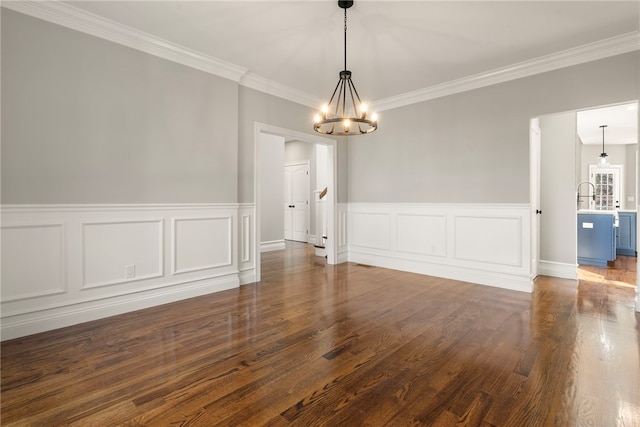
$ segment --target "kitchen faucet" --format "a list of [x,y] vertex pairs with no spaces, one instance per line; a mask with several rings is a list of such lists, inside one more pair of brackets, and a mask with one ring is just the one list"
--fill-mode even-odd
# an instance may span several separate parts
[[[576,189],[577,206],[577,210],[580,210],[581,198],[590,197],[595,201],[596,200],[596,196],[595,191],[596,193],[595,185],[589,181],[584,181],[579,183]],[[581,196],[580,193],[580,186],[585,183],[591,185],[592,188],[593,186],[593,192],[592,196],[589,196],[588,191],[586,196]]]

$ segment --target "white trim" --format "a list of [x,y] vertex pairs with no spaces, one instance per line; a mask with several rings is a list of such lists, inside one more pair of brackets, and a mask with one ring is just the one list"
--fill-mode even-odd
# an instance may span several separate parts
[[[528,204],[456,204],[416,203],[354,203],[347,205],[348,219],[340,215],[340,227],[346,227],[348,248],[345,254],[349,261],[412,272],[525,292],[533,292],[530,255],[530,208]],[[340,213],[345,212],[345,206],[339,206]]]
[[0,205],[0,213],[42,213],[46,212],[51,213],[86,212],[124,211],[167,210],[182,210],[186,209],[191,210],[228,209],[235,209],[246,206],[252,206],[252,204],[224,203],[169,203],[165,204],[8,204]]
[[550,261],[540,260],[538,267],[538,274],[548,276],[567,279],[574,280],[578,280],[577,268],[577,264],[573,264],[556,262]]
[[234,274],[224,277],[208,279],[184,285],[179,288],[168,287],[150,292],[141,292],[134,294],[129,294],[95,301],[77,306],[52,309],[12,316],[2,317],[1,340],[6,340],[73,325],[159,305],[239,287],[238,279]]
[[215,75],[237,82],[246,73],[247,69],[149,34],[59,1],[3,1],[1,6],[12,10],[88,34],[122,45],[177,63]]
[[240,285],[242,285],[253,284],[257,282],[256,278],[255,271],[254,269],[250,269],[252,270],[240,271],[239,275]]
[[[233,262],[233,256],[232,252],[233,242],[233,216],[204,216],[200,217],[173,217],[171,221],[171,275],[176,275],[198,271],[207,270],[223,267],[232,266]],[[178,222],[199,221],[203,221],[205,220],[226,220],[227,232],[230,238],[227,242],[227,259],[223,262],[219,262],[215,264],[209,264],[188,268],[178,269]]]
[[[168,41],[83,10],[59,1],[2,1],[3,7],[91,35],[237,82],[241,85],[315,109],[323,101],[311,95],[250,72],[245,68]],[[372,102],[372,107],[377,111],[383,111],[525,77],[562,68],[639,50],[640,46],[640,33],[635,31],[496,69]]]
[[58,243],[60,256],[60,265],[59,263],[60,275],[58,278],[60,286],[59,288],[52,289],[20,294],[9,297],[3,298],[1,302],[10,302],[26,300],[33,298],[43,297],[62,294],[68,292],[68,270],[67,272],[68,257],[66,240],[67,231],[66,222],[50,222],[46,221],[40,222],[31,222],[17,221],[10,225],[5,225],[6,223],[3,219],[0,230],[11,229],[29,229],[52,228],[60,228],[60,239]]
[[[40,254],[47,263],[61,256],[62,289],[51,293],[44,284],[27,295],[2,300],[0,304],[2,339],[8,339],[71,325],[235,287],[245,283],[255,282],[256,274],[252,240],[254,223],[254,207],[250,204],[198,204],[80,205],[0,205],[2,229],[45,227],[60,227],[61,245],[51,245],[45,254]],[[120,267],[111,265],[108,272],[87,284],[86,271],[85,232],[87,226],[99,224],[136,224],[140,223],[157,224],[157,231],[146,236],[128,257],[134,259],[141,253],[148,254],[150,243],[158,247],[158,269],[126,280],[110,280],[119,276],[112,273]],[[171,241],[176,237],[171,227],[176,221],[202,219],[220,219],[228,222],[227,237],[206,243],[229,255],[228,262],[217,265],[208,265],[202,270],[198,268],[177,276],[164,266],[172,259]],[[20,240],[16,240],[11,247],[4,248],[3,255],[21,253],[20,265],[28,266],[31,262],[29,253],[24,251]],[[96,243],[106,251],[117,251],[118,243],[114,244],[107,239],[101,239]],[[26,269],[23,276],[15,276],[16,283],[28,276]],[[237,218],[241,215],[246,218],[240,225]],[[126,232],[118,242],[127,241]],[[129,259],[119,260],[126,267]],[[194,260],[187,260],[190,267],[194,264]],[[237,262],[243,253],[243,262]]]
[[402,259],[381,255],[353,253],[349,252],[349,261],[366,265],[372,265],[392,269],[454,280],[458,280],[471,283],[524,292],[531,293],[533,289],[532,280],[528,275],[517,275],[457,266],[424,262],[408,259]]
[[273,240],[275,241],[270,241],[260,242],[260,252],[268,252],[272,251],[283,250],[286,248],[285,241],[283,240]]
[[501,83],[546,72],[635,51],[640,49],[640,33],[636,31],[609,38],[551,54],[462,78],[379,100],[372,103],[372,109],[379,112],[430,100]]
[[241,78],[239,82],[240,85],[271,95],[278,97],[316,109],[322,104],[322,101],[311,95],[274,81],[250,72],[246,72]]

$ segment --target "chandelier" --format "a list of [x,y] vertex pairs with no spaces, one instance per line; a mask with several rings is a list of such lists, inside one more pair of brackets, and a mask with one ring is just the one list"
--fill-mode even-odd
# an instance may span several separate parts
[[321,112],[316,115],[314,121],[314,130],[319,133],[331,135],[358,135],[371,133],[377,129],[377,117],[375,113],[369,116],[367,110],[367,106],[361,100],[351,78],[352,72],[347,70],[347,9],[353,5],[353,0],[342,1],[338,0],[338,6],[344,10],[344,68],[339,74],[339,80],[330,99],[329,103],[323,106]]

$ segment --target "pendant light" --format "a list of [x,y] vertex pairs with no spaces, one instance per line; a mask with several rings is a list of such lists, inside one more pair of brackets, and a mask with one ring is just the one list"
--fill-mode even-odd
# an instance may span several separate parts
[[377,129],[377,117],[375,113],[369,116],[367,111],[367,107],[361,100],[351,78],[352,73],[347,68],[347,9],[353,5],[353,0],[344,1],[338,0],[338,6],[344,10],[344,68],[339,74],[339,80],[329,101],[315,117],[314,122],[314,130],[319,133],[331,135],[357,135],[371,133]]
[[599,161],[598,165],[601,167],[608,167],[609,165],[607,158],[608,156],[606,152],[604,150],[604,134],[605,128],[609,125],[601,125],[600,127],[602,130],[602,151],[599,157]]

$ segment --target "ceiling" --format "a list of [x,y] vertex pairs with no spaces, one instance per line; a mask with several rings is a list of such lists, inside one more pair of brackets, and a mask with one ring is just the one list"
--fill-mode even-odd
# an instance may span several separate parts
[[[392,1],[356,0],[354,6],[348,10],[348,67],[353,73],[353,80],[363,100],[374,102],[520,63],[639,30],[640,1]],[[338,72],[343,69],[344,12],[334,0],[260,1],[71,1],[65,3],[175,44],[241,67],[256,75],[320,100],[328,99],[338,80]]]
[[577,112],[577,132],[583,144],[588,145],[601,145],[603,141],[603,135],[601,125],[607,126],[604,130],[604,139],[605,145],[619,145],[634,144],[638,142],[638,102],[629,103],[581,111]]

